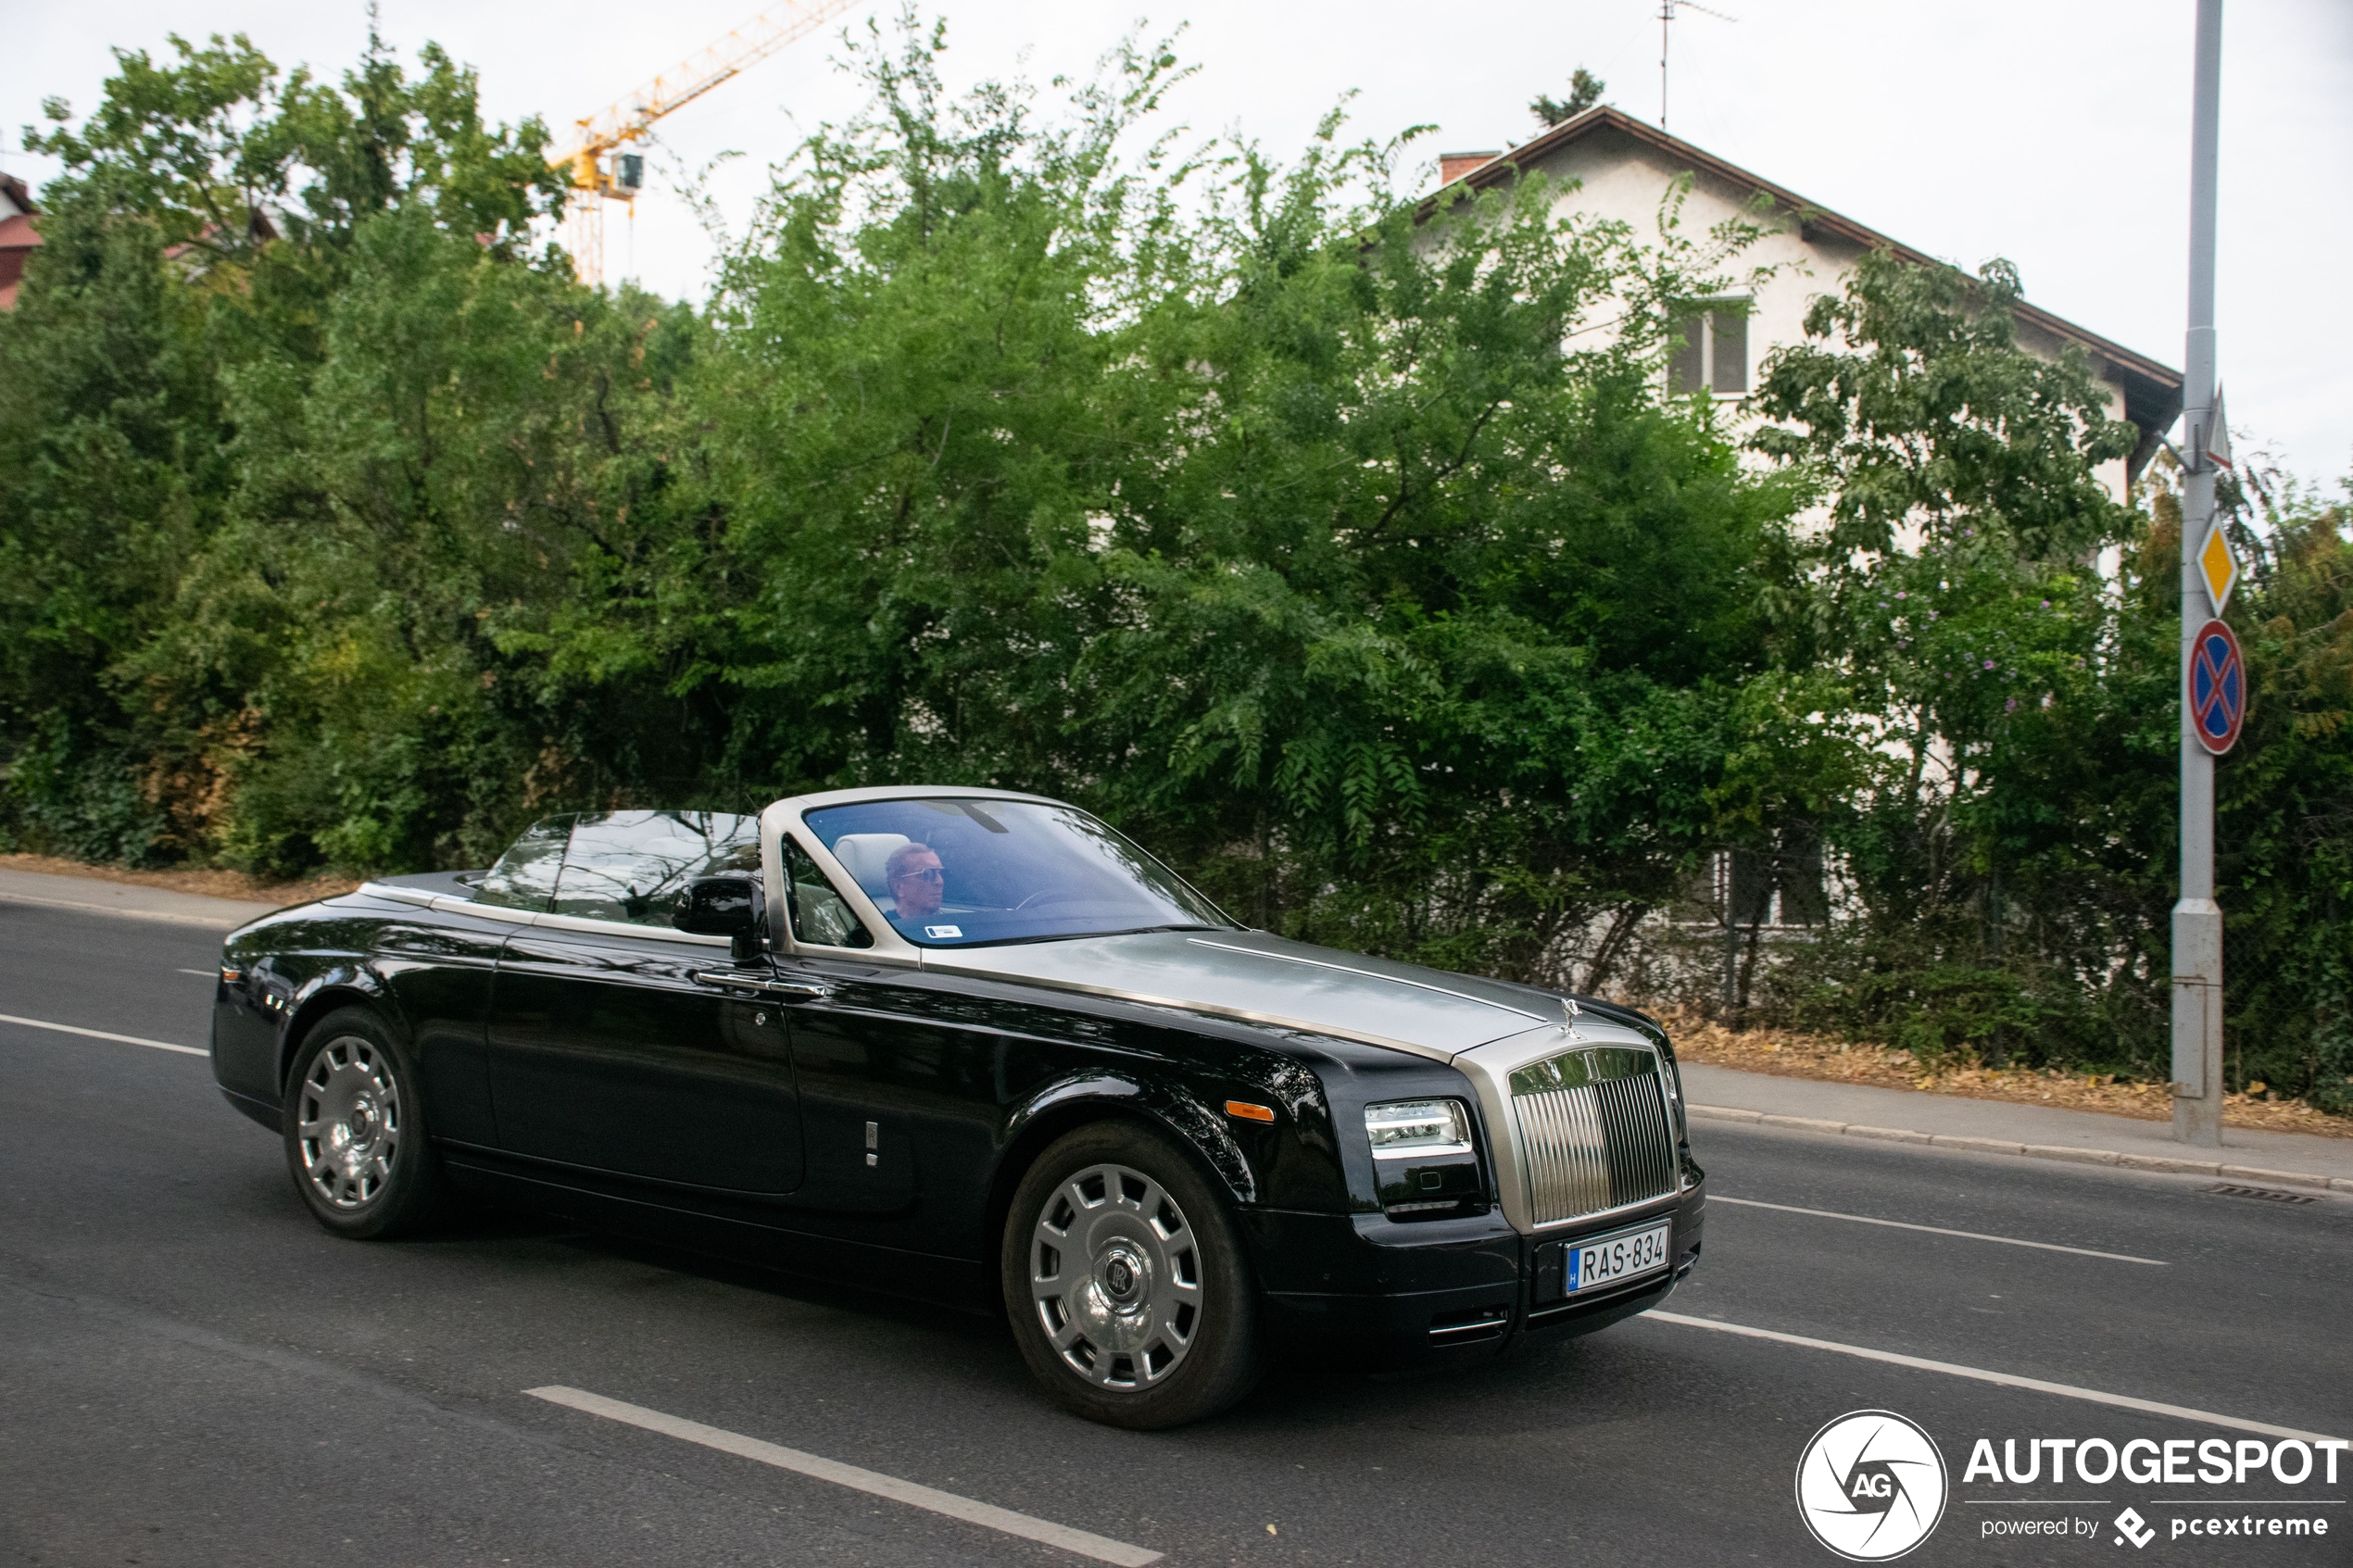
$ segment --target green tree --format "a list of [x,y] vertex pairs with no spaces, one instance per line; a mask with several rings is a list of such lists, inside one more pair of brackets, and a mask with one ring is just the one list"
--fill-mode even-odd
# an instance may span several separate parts
[[[1693,874],[1726,849],[1786,866],[1830,848],[1843,894],[1827,938],[1768,966],[1764,997],[1801,1018],[1920,1051],[2161,1071],[2172,828],[2178,512],[2160,467],[2128,509],[2097,478],[2133,441],[2079,358],[2037,358],[2017,342],[2018,279],[1868,259],[1765,370],[1745,456],[1711,400],[1666,395],[1673,325],[1731,285],[1752,227],[1650,236],[1575,216],[1541,179],[1428,205],[1394,190],[1410,143],[1349,144],[1335,115],[1289,164],[1245,143],[1177,156],[1161,106],[1184,71],[1170,50],[1130,43],[1057,114],[1018,83],[947,93],[943,31],[908,18],[852,49],[871,102],[789,158],[704,309],[581,286],[542,234],[564,198],[538,126],[485,127],[471,74],[428,46],[412,75],[378,42],[334,85],[279,71],[242,39],[121,58],[97,113],[39,138],[64,161],[20,309],[0,320],[0,827],[19,842],[103,859],[212,859],[271,873],[481,864],[534,814],[586,805],[748,806],[812,787],[916,780],[1026,786],[1084,801],[1138,832],[1253,923],[1361,949],[1588,989],[1657,983],[1658,913],[1691,914]],[[2250,572],[2233,610],[2255,672],[2255,718],[2220,777],[2235,1073],[2334,1102],[2353,1070],[2346,510],[2260,470],[2224,495]]]
[[[2283,477],[2260,460],[2242,465],[2247,483],[2223,480],[2224,515],[2247,571],[2228,616],[2248,659],[2251,692],[2247,723],[2234,750],[2217,768],[2218,882],[2226,914],[2225,1022],[2231,1085],[2301,1095],[2330,1110],[2353,1110],[2353,514],[2343,488],[2335,499]],[[2179,512],[2163,494],[2150,548],[2176,558]],[[2171,614],[2154,620],[2153,633],[2171,630]]]
[[[1434,219],[1378,195],[1358,207],[1341,196],[1361,173],[1378,194],[1395,150],[1330,147],[1283,171],[1246,158],[1212,233],[1234,282],[1183,324],[1181,362],[1202,375],[1208,408],[1182,463],[1124,486],[1109,564],[1130,592],[1126,613],[1081,666],[1104,696],[1086,725],[1100,745],[1101,792],[1181,844],[1204,878],[1252,918],[1340,944],[1534,979],[1604,983],[1641,913],[1665,904],[1717,825],[1706,797],[1737,683],[1767,658],[1756,604],[1773,589],[1788,494],[1745,475],[1703,405],[1662,399],[1658,367],[1680,302],[1716,289],[1705,246],[1642,246],[1624,227],[1555,214],[1556,192],[1533,178]],[[1612,338],[1579,331],[1605,314],[1620,319]],[[1135,754],[1166,760],[1141,771],[1114,766]]]
[[1606,82],[1579,66],[1572,73],[1567,98],[1557,100],[1541,92],[1529,105],[1529,112],[1543,126],[1548,128],[1574,118],[1601,101]]
[[[1718,285],[1709,264],[1743,234],[1646,248],[1616,226],[1560,220],[1538,181],[1428,223],[1386,186],[1400,149],[1340,144],[1337,121],[1289,169],[1245,146],[1176,162],[1150,127],[1176,62],[1164,50],[1126,49],[1057,125],[1011,88],[947,100],[935,34],[862,47],[874,110],[812,141],[729,268],[687,400],[705,420],[699,468],[668,545],[607,569],[611,597],[576,596],[502,645],[545,651],[550,681],[585,693],[614,669],[665,667],[730,716],[726,768],[777,788],[923,777],[1033,786],[1083,798],[1148,834],[1260,922],[1514,974],[1606,973],[1608,915],[1663,903],[1715,822],[1705,789],[1740,673],[1765,657],[1755,605],[1790,558],[1773,547],[1789,487],[1749,476],[1701,407],[1659,396],[1665,323]],[[1579,327],[1632,304],[1610,344],[1562,353]]]
[[2151,1000],[2163,993],[2162,910],[2149,857],[2164,851],[2171,806],[2151,762],[2172,754],[2162,715],[2171,687],[2144,611],[2152,582],[2136,549],[2109,580],[2095,569],[2099,551],[2140,544],[2144,520],[2104,490],[2096,470],[2130,452],[2138,433],[2113,417],[2080,353],[2046,360],[2016,343],[2017,274],[1996,262],[1981,278],[1873,256],[1808,315],[1808,342],[1776,352],[1764,368],[1756,405],[1768,420],[1753,445],[1811,480],[1827,506],[1810,542],[1809,597],[1790,629],[1812,665],[1843,672],[1858,719],[1884,737],[1874,776],[1834,811],[1826,830],[1843,851],[1858,905],[1856,919],[1792,973],[1809,1015],[1908,1046],[1929,1060],[1957,1050],[2043,1060],[2147,1060]]
[[[581,325],[561,256],[527,254],[529,225],[561,202],[537,125],[491,131],[479,121],[473,77],[429,46],[412,81],[376,41],[339,89],[280,73],[242,37],[197,46],[175,38],[171,61],[123,52],[98,110],[76,129],[62,103],[48,106],[57,128],[27,143],[63,159],[67,172],[44,192],[44,236],[19,310],[0,324],[0,457],[29,480],[0,498],[7,585],[0,594],[11,655],[0,673],[0,727],[18,757],[10,795],[19,829],[34,842],[106,859],[220,853],[263,870],[298,870],[329,846],[346,863],[383,863],[384,842],[342,843],[395,797],[286,831],[236,820],[233,800],[259,808],[301,771],[339,772],[346,799],[373,790],[281,703],[305,639],[354,650],[365,645],[340,612],[369,598],[362,585],[427,541],[497,526],[479,494],[432,519],[431,491],[459,482],[448,458],[472,427],[462,417],[412,456],[409,473],[381,460],[340,496],[377,514],[371,537],[330,566],[342,523],[321,445],[354,467],[358,454],[454,386],[422,380],[428,364],[467,358],[456,279],[499,280],[538,300],[499,298],[503,383],[476,391],[475,411],[505,410]],[[414,581],[385,585],[375,600],[423,607]],[[399,373],[359,389],[352,379],[369,356]],[[346,679],[356,704],[390,721],[394,712]]]

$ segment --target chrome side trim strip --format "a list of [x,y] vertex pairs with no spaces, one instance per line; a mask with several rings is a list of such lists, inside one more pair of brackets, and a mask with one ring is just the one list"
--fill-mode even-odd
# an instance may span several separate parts
[[557,931],[630,937],[702,947],[729,947],[732,941],[729,937],[685,932],[672,927],[661,927],[554,913],[542,913],[532,916],[532,923],[536,927]]
[[729,947],[730,938],[678,931],[674,929],[505,908],[446,896],[417,897],[415,891],[366,884],[360,891],[375,890],[406,902],[420,903],[437,911],[463,915],[510,924],[587,935],[623,935],[697,947]]
[[1193,937],[1187,940],[1192,945],[1254,957],[1328,970],[1416,988],[1508,1012],[1542,1024],[1554,1022],[1545,1016],[1479,997],[1402,977],[1302,957]]
[[430,906],[437,911],[468,915],[501,922],[527,926],[535,923],[540,917],[537,912],[476,903],[471,900],[444,896],[434,898]]
[[367,880],[356,890],[358,894],[381,897],[427,908],[431,908],[447,896],[431,893],[422,889],[408,888]]

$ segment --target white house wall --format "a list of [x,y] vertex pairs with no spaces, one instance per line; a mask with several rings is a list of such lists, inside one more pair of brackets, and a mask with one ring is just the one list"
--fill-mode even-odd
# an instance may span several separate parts
[[[1640,243],[1658,245],[1666,204],[1679,178],[1690,173],[1690,187],[1677,220],[1680,235],[1705,248],[1711,230],[1727,221],[1750,221],[1768,232],[1721,268],[1737,280],[1730,294],[1750,297],[1748,385],[1754,389],[1763,359],[1773,348],[1805,341],[1805,317],[1815,297],[1838,292],[1864,255],[1863,246],[1833,233],[1802,232],[1794,212],[1760,213],[1753,204],[1757,193],[1707,169],[1690,169],[1666,150],[1614,129],[1602,128],[1541,156],[1528,166],[1564,184],[1557,210],[1591,214],[1629,224]],[[2019,322],[2019,345],[2040,358],[2056,359],[2063,347],[2062,339],[2032,322]],[[2112,418],[2125,415],[2124,389],[2113,368],[2094,359]],[[2118,458],[2098,470],[2102,483],[2119,502],[2127,499],[2126,463]],[[1754,289],[1746,285],[1745,275],[1760,266],[1773,270]]]

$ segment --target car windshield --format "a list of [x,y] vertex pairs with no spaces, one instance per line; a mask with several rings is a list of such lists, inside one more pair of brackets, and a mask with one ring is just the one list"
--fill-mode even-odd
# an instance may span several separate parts
[[1105,824],[1073,808],[1038,802],[988,799],[913,799],[864,802],[809,810],[803,821],[905,938],[926,947],[960,947],[1168,929],[1230,929],[1233,923],[1151,857]]

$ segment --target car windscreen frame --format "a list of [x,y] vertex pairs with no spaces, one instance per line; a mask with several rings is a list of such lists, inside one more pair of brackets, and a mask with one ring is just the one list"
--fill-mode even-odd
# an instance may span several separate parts
[[[1247,929],[1158,858],[1101,820],[1068,802],[1034,795],[979,787],[903,786],[832,791],[777,801],[762,816],[763,861],[772,909],[788,894],[782,874],[782,842],[788,834],[817,863],[874,938],[874,947],[856,948],[818,946],[796,939],[786,922],[772,922],[776,950],[876,962],[922,964],[925,954],[1053,941],[1078,940],[1172,928],[1240,931]],[[928,941],[904,934],[808,818],[843,806],[893,803],[942,805],[965,800],[987,809],[993,803],[1015,803],[1071,813],[1164,877],[1202,917],[1094,929],[971,937],[961,940]]]

